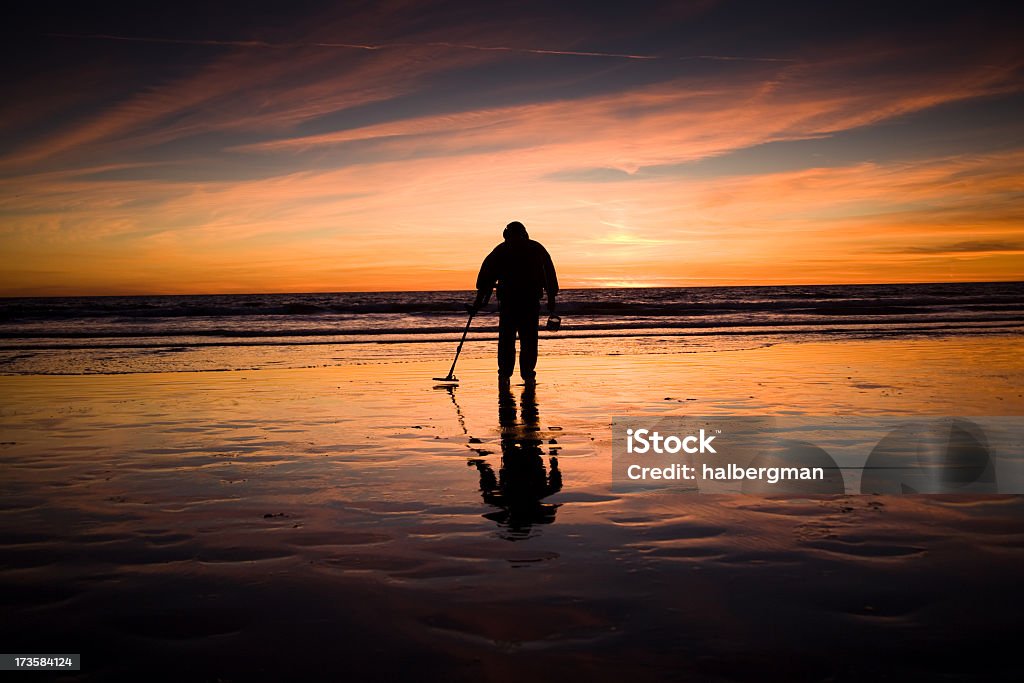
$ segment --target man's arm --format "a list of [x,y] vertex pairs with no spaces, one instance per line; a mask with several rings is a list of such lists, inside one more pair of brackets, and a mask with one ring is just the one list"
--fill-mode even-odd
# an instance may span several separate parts
[[474,302],[470,307],[473,312],[478,310],[489,302],[492,293],[497,280],[497,271],[496,262],[497,260],[497,248],[486,257],[481,266],[476,283],[477,294]]
[[559,290],[557,276],[553,262],[547,250],[542,245],[541,249],[543,257],[542,261],[544,270],[544,288],[547,295],[547,307],[550,312],[554,312],[556,307],[556,296]]

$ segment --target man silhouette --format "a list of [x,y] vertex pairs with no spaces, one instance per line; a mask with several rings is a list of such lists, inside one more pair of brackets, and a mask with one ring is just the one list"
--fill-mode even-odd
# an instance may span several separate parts
[[515,365],[516,355],[515,341],[518,334],[520,345],[519,369],[521,377],[529,382],[534,380],[537,357],[538,329],[541,296],[546,293],[548,310],[554,313],[558,284],[552,260],[546,249],[538,242],[531,240],[523,224],[516,221],[508,224],[503,232],[504,242],[496,246],[484,260],[477,279],[477,296],[470,309],[474,312],[488,303],[496,285],[500,306],[498,354],[499,381],[505,382],[510,379]]

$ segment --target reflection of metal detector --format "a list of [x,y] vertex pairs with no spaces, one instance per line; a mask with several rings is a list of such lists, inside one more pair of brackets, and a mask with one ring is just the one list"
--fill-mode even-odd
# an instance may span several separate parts
[[467,464],[472,465],[485,462],[481,458],[491,455],[494,452],[477,444],[483,444],[480,439],[470,436],[466,423],[465,417],[455,396],[457,385],[453,384],[439,385],[434,388],[439,389],[443,389],[448,393],[455,408],[457,419],[463,433],[467,438],[466,447],[477,454],[476,458],[471,457]]
[[448,392],[455,407],[457,418],[462,430],[467,437],[469,436],[468,430],[466,424],[465,418],[455,397],[455,393],[456,385],[452,384],[448,385],[435,387],[438,388],[443,389]]
[[454,370],[460,353],[467,336],[474,315],[474,311],[470,310],[469,318],[461,339],[457,348],[456,354],[448,374],[446,377],[437,377],[433,378],[435,381],[447,383],[454,385],[458,384],[458,380],[454,375]]

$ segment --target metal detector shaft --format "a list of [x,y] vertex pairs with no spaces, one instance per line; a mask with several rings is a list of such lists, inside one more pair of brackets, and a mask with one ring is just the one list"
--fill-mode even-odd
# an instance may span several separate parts
[[472,320],[475,314],[471,311],[461,339],[457,348],[456,354],[449,372],[447,378],[452,379],[456,364],[462,348],[468,334]]

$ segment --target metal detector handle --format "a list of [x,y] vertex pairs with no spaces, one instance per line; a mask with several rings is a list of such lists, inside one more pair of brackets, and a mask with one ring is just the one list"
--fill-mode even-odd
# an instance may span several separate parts
[[462,348],[468,334],[473,317],[474,317],[475,311],[470,310],[468,320],[457,349],[452,365],[448,374],[448,378],[453,378],[454,370]]

